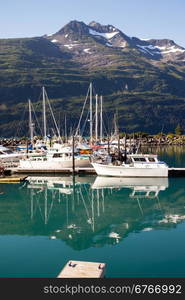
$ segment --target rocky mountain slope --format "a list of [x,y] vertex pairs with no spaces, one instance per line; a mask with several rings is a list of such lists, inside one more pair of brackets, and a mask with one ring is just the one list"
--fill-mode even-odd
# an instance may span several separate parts
[[154,133],[160,131],[162,127],[166,132],[174,130],[178,123],[185,127],[184,117],[185,109],[185,49],[169,39],[156,39],[144,40],[134,37],[130,37],[111,25],[102,25],[94,21],[87,25],[82,22],[72,21],[54,34],[41,37],[18,39],[0,39],[0,136],[27,134],[26,126],[28,116],[27,101],[29,97],[34,104],[37,115],[41,120],[42,107],[40,95],[42,86],[45,86],[57,119],[62,128],[64,116],[71,120],[71,126],[75,126],[79,118],[80,113],[90,81],[93,82],[95,92],[104,96],[105,123],[107,128],[112,126],[112,117],[117,110],[120,130],[133,131],[141,130]]
[[[50,41],[57,44],[62,50],[66,49],[70,50],[78,59],[78,55],[81,58],[88,55],[89,59],[97,53],[97,45],[107,47],[113,50],[118,50],[121,54],[129,49],[135,52],[139,56],[140,56],[157,61],[170,62],[170,61],[174,62],[175,61],[180,63],[185,62],[185,49],[177,45],[174,41],[167,39],[158,40],[154,39],[144,40],[134,37],[130,37],[126,35],[118,29],[111,25],[107,25],[105,26],[93,21],[88,25],[82,22],[72,21],[64,27],[59,31],[52,35],[46,36]],[[83,64],[83,58],[82,61]]]

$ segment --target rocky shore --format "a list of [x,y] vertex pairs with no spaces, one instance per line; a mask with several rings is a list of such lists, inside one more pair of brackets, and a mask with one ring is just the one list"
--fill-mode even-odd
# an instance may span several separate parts
[[[185,145],[185,135],[177,135],[173,134],[163,135],[164,134],[158,135],[157,135],[135,136],[127,134],[127,144],[139,144],[142,146],[149,146],[149,145],[153,146],[157,146],[162,145],[160,146],[175,145]],[[0,145],[7,147],[15,148],[15,147],[23,145],[30,144],[30,140],[26,138],[0,138]],[[104,142],[108,141],[105,137]],[[114,141],[116,140],[115,138]]]

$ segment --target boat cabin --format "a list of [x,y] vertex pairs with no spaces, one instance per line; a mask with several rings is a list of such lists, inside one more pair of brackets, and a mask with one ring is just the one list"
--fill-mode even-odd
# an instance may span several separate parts
[[132,154],[127,156],[127,163],[159,163],[159,161],[157,155],[150,154],[152,155],[146,154]]

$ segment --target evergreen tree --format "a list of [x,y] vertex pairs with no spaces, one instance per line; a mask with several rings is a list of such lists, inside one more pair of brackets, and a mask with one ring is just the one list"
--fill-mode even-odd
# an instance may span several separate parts
[[178,135],[182,135],[183,133],[183,129],[180,125],[179,123],[175,129],[175,134]]

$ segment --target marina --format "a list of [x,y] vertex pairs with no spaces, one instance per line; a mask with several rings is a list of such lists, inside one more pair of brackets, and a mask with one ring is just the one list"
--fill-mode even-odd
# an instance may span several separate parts
[[[113,132],[109,135],[103,136],[103,98],[96,95],[95,100],[95,116],[93,110],[93,88],[91,82],[88,91],[77,127],[70,135],[62,138],[44,86],[42,90],[43,120],[43,135],[41,139],[34,137],[34,125],[32,117],[32,105],[29,99],[29,123],[30,137],[25,144],[16,145],[13,150],[5,145],[1,145],[0,162],[0,209],[3,213],[1,218],[0,241],[3,245],[0,255],[0,277],[28,277],[79,278],[126,277],[169,277],[183,277],[185,264],[181,249],[185,248],[182,235],[185,226],[184,203],[185,151],[183,146],[179,146],[178,151],[173,148],[166,148],[154,147],[150,144],[145,145],[141,139],[140,135],[120,135],[115,119]],[[48,104],[53,120],[57,136],[51,137],[48,133],[46,113],[46,103]],[[82,125],[82,116],[89,96],[88,126],[89,135],[86,139],[81,135],[86,125]],[[171,251],[175,246],[179,250],[177,258]],[[11,264],[17,265],[12,274]],[[15,245],[8,249],[8,244]],[[183,150],[179,156],[179,149]]]
[[1,293],[7,299],[17,298],[25,299],[28,293],[31,299],[78,296],[122,296],[172,296],[185,294],[185,103],[185,44],[184,25],[185,1],[138,1],[58,1],[30,1],[2,1],[0,49],[0,239],[0,265]]
[[[8,182],[0,184],[0,206],[1,216],[0,239],[1,243],[0,260],[0,277],[58,277],[66,264],[74,261],[83,262],[106,263],[106,277],[184,277],[185,262],[184,257],[184,233],[185,227],[184,200],[185,190],[183,177],[143,178],[133,178],[98,176],[94,174],[85,175],[80,173],[73,176],[69,174],[19,174],[15,175],[23,180],[15,184]],[[184,165],[185,159],[185,150],[181,149],[180,155],[175,153],[171,156],[172,149],[157,149],[159,157],[170,165]]]

